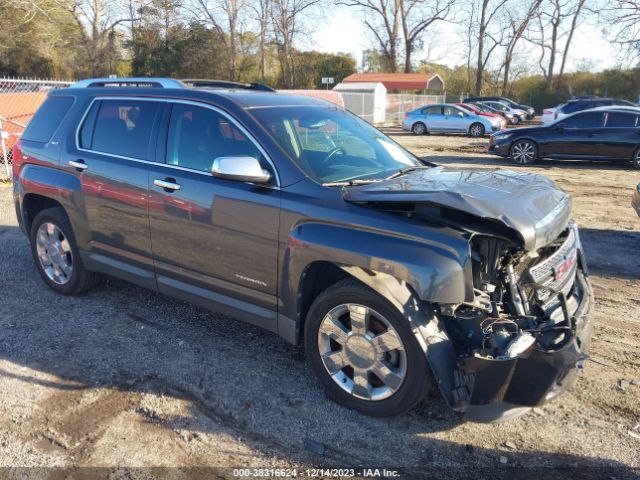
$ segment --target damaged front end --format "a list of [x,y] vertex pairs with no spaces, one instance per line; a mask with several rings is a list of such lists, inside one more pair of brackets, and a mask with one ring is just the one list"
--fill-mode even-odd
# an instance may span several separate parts
[[404,216],[418,223],[449,226],[463,233],[469,242],[470,277],[465,289],[470,294],[458,303],[442,303],[436,298],[422,298],[425,306],[435,310],[440,333],[438,340],[447,344],[447,348],[435,348],[435,342],[423,334],[427,355],[444,397],[455,410],[476,421],[495,421],[518,415],[553,398],[572,385],[587,356],[592,328],[591,315],[593,296],[577,227],[570,220],[571,198],[547,178],[539,175],[499,170],[434,167],[413,172],[379,183],[345,189],[343,196],[347,201]]
[[512,245],[503,239],[479,235],[473,236],[471,240],[475,301],[471,304],[441,306],[441,314],[458,357],[453,390],[454,408],[475,421],[493,421],[522,413],[528,408],[543,404],[571,386],[587,356],[592,327],[590,316],[593,300],[577,228],[572,223],[552,242],[536,251],[530,252]]

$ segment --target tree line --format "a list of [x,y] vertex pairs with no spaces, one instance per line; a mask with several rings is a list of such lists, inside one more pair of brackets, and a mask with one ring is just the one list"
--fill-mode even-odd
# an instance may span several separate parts
[[[3,0],[0,4],[0,75],[75,78],[106,75],[171,76],[182,78],[216,78],[237,81],[264,82],[280,88],[320,88],[320,77],[329,75],[338,81],[357,70],[393,72],[439,71],[445,79],[448,93],[519,95],[523,83],[551,95],[572,93],[571,81],[576,75],[567,73],[576,31],[587,22],[599,29],[623,52],[628,64],[637,64],[640,49],[640,0],[109,0]],[[371,47],[357,60],[347,53],[332,54],[303,50],[311,30],[324,19],[330,23],[333,9],[348,8],[367,30]],[[458,39],[453,47],[461,61],[459,67],[451,69],[429,58],[443,32]]]

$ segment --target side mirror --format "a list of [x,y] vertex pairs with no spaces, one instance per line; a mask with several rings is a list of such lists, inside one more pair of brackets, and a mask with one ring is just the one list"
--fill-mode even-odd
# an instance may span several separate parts
[[557,124],[555,128],[557,129],[556,130],[560,132],[564,131],[565,127],[565,123],[564,122]]
[[462,112],[458,112],[458,114],[457,114],[460,118],[464,118],[465,116],[466,115]]
[[267,184],[271,179],[270,173],[262,169],[259,162],[256,158],[249,156],[227,156],[225,157],[218,157],[214,160],[211,171],[214,177],[229,180],[236,181],[259,184]]

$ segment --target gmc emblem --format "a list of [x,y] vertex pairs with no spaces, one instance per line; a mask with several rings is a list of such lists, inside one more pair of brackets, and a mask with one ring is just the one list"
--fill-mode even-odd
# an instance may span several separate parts
[[553,274],[554,280],[558,281],[562,279],[566,274],[570,272],[573,267],[577,262],[577,250],[573,249],[568,255],[564,257],[563,261],[553,268]]

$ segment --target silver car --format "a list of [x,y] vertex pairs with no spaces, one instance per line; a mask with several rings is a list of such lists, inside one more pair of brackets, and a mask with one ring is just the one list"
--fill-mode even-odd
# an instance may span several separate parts
[[405,114],[402,124],[403,129],[412,132],[417,135],[422,135],[428,133],[466,133],[473,137],[480,137],[486,133],[490,133],[501,129],[501,121],[497,118],[492,118],[478,115],[461,108],[456,105],[448,104],[434,104],[419,108]]
[[505,103],[496,101],[486,101],[481,103],[487,105],[497,110],[506,114],[512,124],[519,124],[527,118],[527,112],[523,110],[513,108]]

